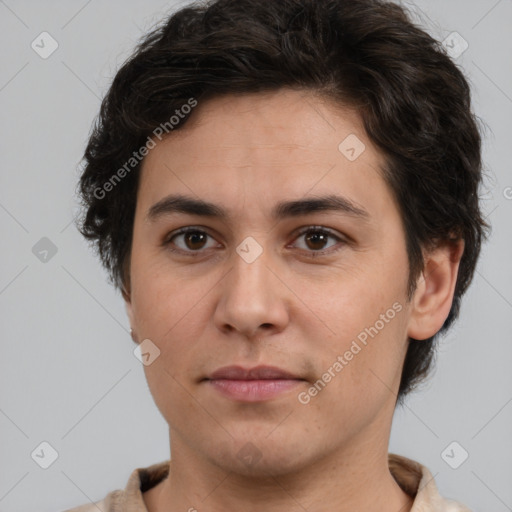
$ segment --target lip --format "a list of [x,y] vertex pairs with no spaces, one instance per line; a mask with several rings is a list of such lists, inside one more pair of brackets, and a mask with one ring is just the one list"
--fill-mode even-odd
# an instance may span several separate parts
[[227,398],[238,401],[247,402],[256,402],[268,400],[276,397],[300,385],[305,380],[289,372],[279,368],[271,366],[260,366],[247,369],[239,366],[227,366],[219,369],[215,371],[205,380],[213,389]]
[[240,366],[226,366],[215,371],[207,378],[210,380],[222,379],[233,380],[265,380],[288,379],[296,379],[303,380],[297,376],[280,368],[272,366],[261,365],[256,367],[246,369]]

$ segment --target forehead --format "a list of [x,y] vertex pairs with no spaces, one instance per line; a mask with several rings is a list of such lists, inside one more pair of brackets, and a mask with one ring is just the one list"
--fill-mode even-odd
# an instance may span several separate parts
[[244,94],[214,98],[199,104],[183,127],[168,135],[151,150],[143,162],[139,198],[147,207],[169,193],[184,193],[217,203],[243,204],[247,201],[260,204],[270,201],[276,203],[284,197],[297,198],[309,193],[323,195],[339,192],[352,196],[354,203],[370,203],[378,207],[379,201],[390,200],[389,193],[380,172],[385,159],[367,138],[358,113],[303,91],[281,90],[269,93]]
[[271,92],[227,95],[207,100],[203,102],[199,101],[188,121],[181,128],[169,135],[169,139],[175,138],[176,142],[186,140],[188,144],[197,144],[211,152],[220,151],[225,155],[227,149],[232,158],[243,157],[243,150],[251,150],[254,154],[261,150],[268,154],[279,153],[292,157],[297,150],[304,157],[338,149],[336,142],[341,136],[356,135],[362,139],[366,137],[361,118],[355,110],[341,105],[311,92],[288,89],[281,89]]

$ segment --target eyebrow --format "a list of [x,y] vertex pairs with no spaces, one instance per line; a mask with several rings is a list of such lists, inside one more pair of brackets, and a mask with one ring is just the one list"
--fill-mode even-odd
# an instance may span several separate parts
[[[294,200],[279,202],[272,208],[271,217],[276,220],[301,216],[323,211],[341,213],[368,221],[371,215],[364,208],[345,197],[336,195],[327,195],[318,197],[310,197]],[[229,215],[226,209],[219,205],[199,199],[182,195],[168,195],[149,208],[146,217],[147,221],[154,222],[160,218],[176,213],[180,213],[227,220]]]

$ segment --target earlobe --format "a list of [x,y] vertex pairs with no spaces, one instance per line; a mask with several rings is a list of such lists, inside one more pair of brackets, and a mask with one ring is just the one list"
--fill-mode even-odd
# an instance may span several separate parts
[[434,335],[440,330],[450,311],[457,278],[460,261],[463,253],[464,245],[463,239],[450,242],[446,242],[424,254],[424,270],[418,279],[417,286],[412,301],[411,315],[409,320],[408,337],[418,340],[428,339]]

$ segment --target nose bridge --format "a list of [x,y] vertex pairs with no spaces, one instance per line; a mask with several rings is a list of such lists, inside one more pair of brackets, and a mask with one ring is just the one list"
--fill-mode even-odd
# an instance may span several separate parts
[[244,297],[248,291],[255,299],[261,300],[268,298],[266,293],[268,285],[269,277],[270,272],[267,267],[268,263],[268,257],[262,254],[252,261],[246,260],[238,253],[233,259],[233,269],[231,273],[230,283],[231,287],[231,292]]
[[256,248],[250,239],[246,245],[242,242],[233,256],[233,265],[225,280],[223,280],[220,298],[215,315],[215,320],[217,327],[223,330],[236,330],[248,336],[255,334],[262,325],[266,330],[271,327],[275,330],[282,330],[288,320],[288,316],[284,291],[271,271],[268,267],[272,265],[268,253],[260,250],[258,256],[255,252]]

